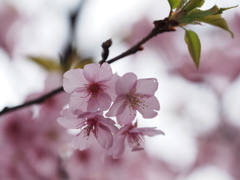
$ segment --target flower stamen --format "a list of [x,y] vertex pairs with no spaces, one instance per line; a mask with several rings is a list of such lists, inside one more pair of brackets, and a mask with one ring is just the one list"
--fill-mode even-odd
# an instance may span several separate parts
[[126,100],[126,104],[129,104],[129,108],[133,109],[131,110],[136,110],[136,107],[139,107],[143,109],[149,106],[145,104],[144,98],[146,98],[146,95],[140,95],[136,93],[128,93],[126,96],[127,102]]
[[142,134],[138,133],[128,133],[128,142],[131,148],[142,147],[140,146],[144,145],[145,141],[144,136]]

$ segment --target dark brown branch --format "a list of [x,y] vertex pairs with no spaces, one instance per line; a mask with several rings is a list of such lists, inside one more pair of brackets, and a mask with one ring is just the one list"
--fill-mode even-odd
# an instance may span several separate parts
[[[150,33],[140,41],[129,49],[128,50],[112,59],[111,59],[106,62],[110,64],[118,60],[127,56],[135,53],[139,51],[143,50],[143,49],[142,45],[149,40],[155,36],[156,36],[159,34],[166,32],[175,31],[175,28],[169,23],[168,18],[166,18],[163,20],[154,21],[154,27]],[[33,104],[38,104],[42,103],[47,99],[58,93],[62,92],[63,91],[63,87],[60,87],[48,93],[43,96],[31,101],[25,103],[21,105],[10,108],[6,107],[0,112],[0,116],[8,112],[32,105]],[[111,44],[109,41],[106,47],[103,47],[103,49],[105,48],[106,53],[103,57],[104,62],[105,61],[108,55],[108,49],[111,45]]]
[[139,51],[143,50],[143,49],[142,45],[148,41],[152,38],[158,35],[159,34],[166,32],[175,31],[175,28],[171,26],[171,25],[168,20],[168,18],[166,18],[163,20],[154,21],[154,24],[155,26],[149,34],[136,44],[126,51],[112,59],[108,60],[107,62],[110,64],[116,61],[129,55],[134,54]]
[[148,35],[135,45],[126,51],[112,59],[107,61],[110,64],[120,59],[132,54],[137,53],[135,52],[139,51],[143,50],[143,47],[141,45],[143,44],[153,37],[157,35],[154,35],[151,31]]
[[10,107],[6,107],[0,112],[0,116],[4,114],[18,109],[29,106],[33,104],[40,104],[47,100],[49,98],[61,92],[63,92],[63,87],[60,87],[56,89],[38,98],[27,102],[21,105],[9,108]]

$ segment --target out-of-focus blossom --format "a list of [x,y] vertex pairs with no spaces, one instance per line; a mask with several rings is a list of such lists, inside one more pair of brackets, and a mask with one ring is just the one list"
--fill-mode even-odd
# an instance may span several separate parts
[[[38,180],[47,179],[61,179],[62,175],[58,172],[61,171],[61,166],[59,154],[66,142],[69,142],[71,136],[67,134],[65,129],[58,124],[56,120],[62,107],[68,102],[69,96],[67,93],[63,92],[46,100],[46,101],[38,106],[38,114],[33,113],[32,107],[7,114],[1,117],[0,122],[0,153],[4,155],[6,154],[6,157],[0,158],[0,179],[9,179],[30,180],[34,179]],[[49,92],[55,88],[61,86],[61,74],[50,74],[46,81],[45,88],[42,93],[36,93],[28,96],[27,101],[37,98]]]
[[126,74],[119,78],[116,84],[116,89],[117,97],[115,101],[106,115],[110,117],[116,116],[117,118],[118,123],[121,125],[127,124],[134,120],[136,116],[136,111],[140,112],[144,118],[151,118],[156,117],[158,113],[154,110],[160,110],[160,106],[158,101],[154,94],[156,91],[158,87],[158,83],[156,79],[154,78],[145,79],[141,79],[137,80],[137,76],[133,73],[126,73]]
[[59,172],[61,164],[59,162],[60,158],[58,152],[59,151],[52,151],[48,146],[46,143],[42,143],[42,144],[35,146],[31,148],[31,147],[25,150],[25,153],[27,153],[26,160],[29,164],[34,170],[35,172],[44,178],[51,179],[55,178],[59,178]]
[[57,179],[61,178],[59,172],[60,166],[59,162],[59,157],[54,153],[47,148],[47,146],[38,147],[33,145],[23,148],[16,147],[14,148],[7,145],[0,145],[0,152],[1,153],[0,160],[0,179],[9,180],[15,179],[20,180],[30,180]]
[[156,130],[156,127],[146,128],[137,128],[130,123],[121,128],[114,136],[113,146],[112,147],[109,151],[109,154],[115,159],[119,158],[123,153],[125,149],[125,142],[126,138],[129,145],[132,149],[132,151],[136,151],[143,150],[144,140],[144,136],[148,136],[150,137],[161,134],[165,135],[164,134],[161,130]]
[[240,167],[240,132],[238,127],[235,127],[231,125],[224,121],[221,121],[216,129],[209,133],[201,136],[197,139],[199,144],[199,151],[196,162],[195,163],[192,168],[192,170],[196,169],[196,168],[205,166],[206,165],[213,165],[227,172],[237,179],[239,179],[240,177],[239,167]]
[[[30,109],[24,109],[5,115],[0,118],[0,151],[1,155],[0,162],[0,179],[10,179],[29,180],[34,179],[38,180],[47,179],[56,179],[60,178],[58,172],[60,168],[58,151],[54,149],[49,148],[50,143],[46,143],[46,141],[39,141],[43,135],[39,129],[36,122],[33,118],[33,114],[31,113]],[[4,155],[4,157],[1,156]]]
[[231,54],[231,51],[226,52],[225,49],[221,49],[220,48],[216,49],[212,49],[208,52],[203,54],[201,58],[200,66],[198,70],[195,67],[189,56],[184,56],[182,59],[182,64],[171,69],[170,72],[175,73],[177,73],[182,76],[186,79],[193,82],[201,82],[209,84],[218,94],[222,94],[222,93],[229,84],[229,83],[233,81],[237,78],[240,73],[240,64],[239,57],[240,59],[240,54],[237,56],[233,54]]
[[112,131],[114,134],[117,130],[117,127],[114,126],[115,122],[109,118],[105,118],[102,116],[102,112],[100,111],[93,113],[87,112],[85,113],[78,109],[74,115],[70,109],[64,109],[61,113],[62,117],[58,118],[57,122],[66,128],[77,129],[81,129],[80,133],[75,137],[73,138],[72,143],[73,141],[73,146],[75,149],[84,150],[90,147],[90,146],[94,141],[96,139],[102,148],[107,149],[111,148],[113,143]]
[[215,48],[210,50],[202,55],[199,69],[197,70],[194,66],[193,62],[191,62],[190,56],[188,59],[185,55],[182,59],[182,64],[178,67],[176,67],[177,72],[179,72],[182,76],[191,81],[196,82],[200,82],[205,81],[209,78],[215,76],[224,77],[231,81],[235,80],[238,75],[239,75],[240,71],[240,67],[239,56],[232,56],[230,52],[225,52],[225,50],[223,49],[218,48],[218,49]]
[[90,148],[87,149],[82,151],[76,150],[74,150],[68,159],[66,159],[65,163],[66,167],[65,168],[70,179],[72,180],[77,179],[81,180],[86,179],[105,179],[107,180],[106,176],[102,178],[102,172],[103,174],[106,170],[103,163],[102,158],[104,154],[106,151],[98,146],[97,144],[93,144]]
[[35,123],[32,119],[32,114],[30,110],[29,109],[27,110],[17,111],[13,113],[9,114],[6,115],[0,118],[0,142],[7,145],[7,144],[14,147],[24,147],[31,142],[34,142],[34,138],[36,137],[36,132],[37,128],[35,127]]
[[116,96],[115,89],[115,84],[118,76],[112,74],[111,66],[106,63],[101,64],[96,63],[94,64],[89,64],[85,66],[83,70],[81,69],[75,69],[67,71],[64,75],[63,84],[64,90],[69,93],[72,93],[70,100],[69,106],[72,111],[79,109],[90,112],[95,112],[99,110],[103,111],[108,109],[114,100]]
[[[178,31],[170,32],[160,34],[149,41],[145,44],[144,45],[144,49],[146,49],[146,51],[152,50],[158,54],[160,60],[161,59],[169,61],[167,60],[174,60],[178,59],[181,54],[181,49],[179,49],[178,44],[179,35]],[[127,37],[125,38],[125,42],[131,46],[137,42],[149,33],[153,28],[154,27],[153,22],[151,22],[146,18],[142,18],[141,20],[132,25],[132,27],[131,31]]]
[[104,150],[98,146],[92,145],[91,147],[83,151],[75,150],[71,155],[66,161],[66,171],[69,176],[69,179],[90,180],[94,179],[105,180],[124,180],[122,179],[131,180],[153,180],[161,178],[165,180],[172,180],[176,178],[179,173],[173,168],[169,166],[162,161],[154,157],[152,157],[145,151],[140,151],[137,153],[132,153],[131,151],[127,151],[118,159],[114,159],[110,156],[106,155]]
[[[200,82],[209,84],[214,90],[218,95],[221,95],[228,85],[232,82],[239,76],[240,72],[240,52],[238,47],[240,46],[239,25],[239,14],[236,14],[230,24],[231,29],[234,33],[234,38],[232,39],[228,36],[226,36],[224,31],[215,28],[205,36],[211,36],[212,40],[214,38],[213,42],[207,41],[212,45],[208,49],[203,51],[201,56],[199,69],[196,69],[194,64],[191,59],[189,55],[184,55],[180,57],[178,65],[174,65],[168,70],[172,73],[178,74],[188,80],[192,82]],[[207,46],[207,44],[202,44],[203,47]]]
[[[61,92],[49,98],[42,103],[38,105],[36,105],[37,107],[37,111],[36,124],[38,127],[38,132],[43,135],[39,136],[38,137],[37,142],[41,143],[45,144],[44,143],[48,144],[48,148],[52,148],[58,151],[70,140],[72,136],[66,132],[66,129],[59,125],[56,120],[59,116],[60,112],[64,106],[68,103],[69,99],[69,94],[64,92]],[[50,92],[55,89],[61,86],[62,82],[62,75],[59,73],[50,73],[46,79],[45,84],[44,90],[41,92],[32,94],[27,97],[27,101],[38,98],[45,94]]]
[[14,48],[16,43],[16,35],[18,31],[18,30],[14,25],[20,20],[20,16],[16,9],[14,7],[2,2],[0,4],[0,24],[1,22],[0,29],[0,47],[11,57],[13,53]]

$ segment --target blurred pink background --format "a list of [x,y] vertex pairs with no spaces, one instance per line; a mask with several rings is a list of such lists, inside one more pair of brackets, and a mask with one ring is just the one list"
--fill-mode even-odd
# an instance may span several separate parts
[[[59,161],[65,161],[63,166],[66,170],[70,179],[98,179],[103,180],[108,179],[153,180],[157,179],[172,180],[240,180],[240,94],[240,12],[240,7],[223,12],[223,17],[227,20],[229,27],[235,34],[234,39],[224,30],[204,24],[200,26],[189,26],[185,28],[193,30],[199,35],[202,45],[200,67],[197,71],[188,53],[184,40],[184,31],[178,27],[176,32],[164,33],[151,40],[144,45],[144,51],[120,60],[112,64],[113,72],[122,75],[127,72],[135,72],[139,78],[147,78],[154,77],[158,79],[159,87],[156,95],[160,101],[161,109],[158,116],[153,119],[143,119],[139,116],[139,126],[156,127],[164,131],[166,135],[146,139],[146,151],[138,153],[126,152],[120,160],[105,159],[105,166],[101,166],[102,161],[97,154],[102,152],[93,147],[87,152],[72,151],[69,145],[66,145],[69,140],[68,133],[55,122],[62,107],[68,103],[67,96],[63,93],[41,106],[32,106],[36,109],[40,109],[37,128],[29,120],[31,115],[21,111],[12,116],[23,117],[25,126],[17,123],[10,115],[0,117],[0,157],[0,177],[8,177],[4,172],[9,170],[13,162],[11,157],[16,156],[16,148],[21,149],[20,153],[27,153],[19,165],[27,168],[19,168],[16,177],[24,179],[61,179]],[[23,103],[27,97],[31,99],[61,85],[62,73],[50,73],[28,59],[27,56],[44,57],[53,59],[57,62],[70,37],[70,31],[68,16],[82,2],[78,0],[37,0],[33,1],[21,0],[0,0],[0,80],[1,84],[0,97],[0,110],[7,106],[13,106]],[[91,58],[96,62],[101,59],[101,44],[111,37],[114,43],[110,49],[110,58],[120,54],[147,34],[153,26],[152,22],[168,16],[169,8],[167,1],[147,0],[118,1],[104,0],[89,0],[85,2],[78,20],[74,36],[74,42],[80,55],[84,58]],[[207,9],[216,4],[220,7],[228,7],[237,5],[240,1],[232,0],[207,1],[201,9]],[[35,140],[26,140],[28,145],[16,143],[29,136],[34,136]],[[58,140],[50,141],[52,132],[57,134]],[[16,126],[20,133],[11,135],[12,129],[16,132]],[[41,112],[52,114],[46,117],[41,116]],[[34,173],[30,172],[28,166],[33,166]],[[43,137],[46,131],[49,136]],[[49,107],[54,108],[48,113]],[[85,174],[92,171],[95,173]]]

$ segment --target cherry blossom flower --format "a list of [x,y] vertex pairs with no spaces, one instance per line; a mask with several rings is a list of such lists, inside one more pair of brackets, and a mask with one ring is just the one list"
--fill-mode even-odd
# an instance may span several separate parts
[[160,130],[156,130],[156,127],[137,128],[130,123],[121,128],[114,136],[114,141],[113,145],[111,149],[109,149],[109,153],[114,159],[118,159],[123,153],[125,149],[125,142],[126,138],[129,145],[132,149],[132,151],[136,151],[143,150],[144,141],[144,136],[146,135],[150,137],[160,134],[164,134],[165,133]]
[[115,122],[109,118],[105,118],[102,116],[102,112],[100,111],[94,113],[86,112],[79,110],[76,111],[76,114],[73,114],[71,110],[68,108],[69,109],[64,109],[61,113],[62,117],[58,118],[57,120],[59,124],[60,124],[66,128],[77,129],[81,129],[80,133],[76,134],[78,135],[72,139],[72,144],[75,149],[84,150],[90,147],[90,145],[94,142],[95,138],[103,149],[108,149],[112,146],[113,142],[112,132],[115,133],[118,129],[114,126]]
[[95,112],[99,110],[103,111],[108,109],[113,101],[114,101],[116,96],[115,89],[115,84],[118,78],[118,76],[112,73],[110,65],[106,63],[101,64],[96,63],[94,64],[89,64],[85,66],[83,70],[81,69],[75,69],[67,71],[64,75],[63,83],[63,87],[66,92],[71,93],[70,101],[69,105],[71,110],[74,111],[81,108],[82,111]]
[[121,125],[127,124],[134,120],[136,116],[136,111],[140,112],[144,118],[151,118],[156,117],[158,113],[154,110],[160,110],[160,105],[157,99],[154,95],[154,94],[158,87],[158,83],[156,79],[154,78],[145,79],[141,79],[137,80],[137,76],[133,73],[127,73],[120,78],[119,78],[117,82],[116,83],[116,92],[118,96],[112,106],[106,114],[106,116],[111,117],[116,116],[117,118],[118,123]]

